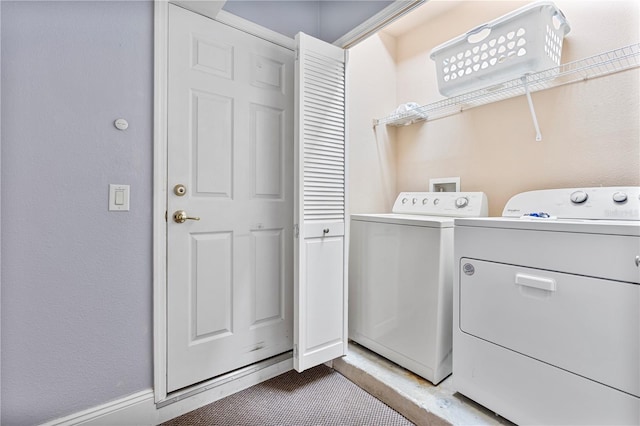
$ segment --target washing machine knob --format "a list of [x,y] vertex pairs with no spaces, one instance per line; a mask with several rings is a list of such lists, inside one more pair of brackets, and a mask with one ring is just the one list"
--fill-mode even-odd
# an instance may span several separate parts
[[464,197],[460,197],[456,199],[455,204],[457,208],[463,208],[467,206],[469,202],[468,198]]
[[425,197],[422,201],[422,204],[425,205],[428,203],[428,199],[426,198]]
[[623,203],[627,201],[627,194],[623,192],[615,192],[612,197],[614,202],[619,203]]
[[401,201],[402,204],[406,204],[408,200],[407,198],[403,198]]
[[586,192],[582,191],[575,191],[570,195],[570,199],[573,203],[578,204],[584,203],[588,198],[588,194]]
[[414,206],[417,202],[417,198],[413,198],[412,200],[412,204],[414,204]]
[[436,205],[438,205],[440,201],[438,198],[437,198],[433,200],[433,204]]

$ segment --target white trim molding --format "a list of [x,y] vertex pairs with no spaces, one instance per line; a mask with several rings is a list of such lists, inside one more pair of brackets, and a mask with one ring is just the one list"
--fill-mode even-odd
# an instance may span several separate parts
[[217,21],[242,31],[290,50],[295,51],[295,40],[286,36],[261,26],[223,10],[221,10],[214,19]]
[[291,353],[287,353],[272,360],[268,360],[203,384],[197,389],[191,390],[173,396],[160,405],[154,404],[154,391],[149,389],[42,424],[41,426],[69,426],[76,425],[99,426],[148,426],[160,424],[255,385],[289,371],[293,368]]
[[153,392],[150,388],[149,390],[142,391],[108,403],[85,410],[45,423],[41,426],[68,426],[81,424],[90,425],[109,425],[113,426],[124,425],[156,425],[156,409],[153,400]]
[[153,288],[154,368],[154,387],[155,403],[166,398],[166,337],[167,333],[166,314],[166,279],[167,251],[166,247],[167,235],[166,224],[167,188],[167,77],[168,27],[168,2],[164,0],[154,0],[154,155],[153,208]]
[[426,2],[428,0],[397,0],[367,20],[332,43],[337,46],[347,49],[355,45],[366,38],[407,13]]
[[[206,2],[195,1],[173,0],[168,0],[168,2],[207,17],[234,28],[290,50],[295,50],[295,41],[291,38],[262,26],[221,9],[224,2],[220,2],[216,5],[207,7]],[[408,0],[412,2],[417,0]]]
[[[1,8],[0,6],[0,116],[1,117],[2,103],[1,100],[2,99],[1,92],[2,94],[1,85],[1,66],[2,60],[1,43],[2,35],[1,24],[2,19]],[[1,164],[2,154],[1,156],[2,148],[2,140],[1,136],[0,137],[0,193],[1,195],[2,180],[1,173],[2,169]],[[1,212],[2,204],[0,195],[0,240],[2,240]],[[1,341],[2,332],[1,319],[1,307],[0,309],[0,343]],[[2,403],[2,396],[0,390],[0,420],[2,417],[1,411]],[[2,291],[1,274],[0,273],[0,296]],[[0,250],[0,266],[2,263],[2,258],[1,247]],[[1,122],[1,118],[0,119],[0,136],[1,135]],[[1,356],[0,359],[0,371],[2,371],[1,366]],[[1,377],[2,377],[1,373],[0,374],[0,383],[2,383]],[[0,308],[1,306],[2,298],[0,297]],[[2,353],[1,348],[1,342],[0,345],[0,354]]]

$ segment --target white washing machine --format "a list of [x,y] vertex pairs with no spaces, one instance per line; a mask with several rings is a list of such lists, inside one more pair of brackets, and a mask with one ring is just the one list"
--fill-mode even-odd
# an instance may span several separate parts
[[487,216],[487,200],[485,194],[478,192],[403,192],[397,198],[391,214],[355,214],[351,216],[349,283],[349,338],[358,343],[436,384],[451,374],[453,247],[453,217]]
[[453,348],[453,383],[456,390],[517,424],[554,425],[640,425],[640,187],[600,187],[535,191],[515,195],[507,204],[501,218],[455,219],[454,335]]

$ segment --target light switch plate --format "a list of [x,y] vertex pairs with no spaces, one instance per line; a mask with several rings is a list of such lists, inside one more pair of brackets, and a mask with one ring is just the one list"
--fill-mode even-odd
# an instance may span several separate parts
[[121,184],[109,184],[109,211],[129,211],[130,207],[130,186]]

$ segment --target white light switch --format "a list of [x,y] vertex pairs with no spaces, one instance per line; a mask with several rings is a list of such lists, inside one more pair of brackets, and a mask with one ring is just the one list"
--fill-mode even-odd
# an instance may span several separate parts
[[109,184],[109,211],[129,211],[130,189],[130,185],[113,184]]
[[115,192],[115,204],[116,206],[120,206],[124,205],[124,190],[117,189]]

